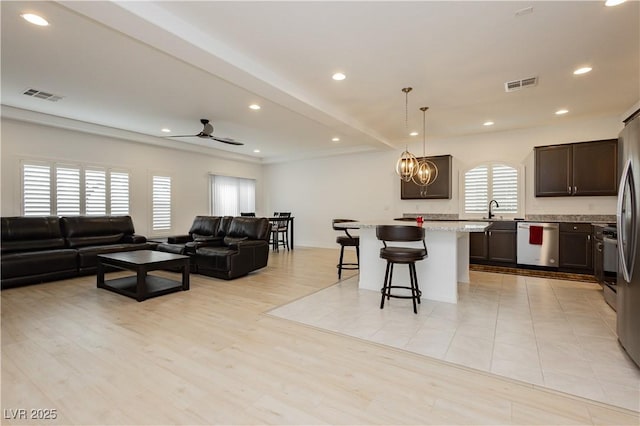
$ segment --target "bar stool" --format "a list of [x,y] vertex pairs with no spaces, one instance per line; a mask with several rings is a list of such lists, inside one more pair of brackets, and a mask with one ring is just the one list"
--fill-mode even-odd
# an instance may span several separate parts
[[271,239],[273,250],[278,251],[280,246],[284,247],[289,251],[289,233],[288,223],[291,216],[291,212],[274,212],[274,217],[272,221],[272,234]]
[[[337,223],[354,222],[356,220],[346,219],[333,219],[332,224],[333,229],[337,231],[343,231],[346,235],[337,236],[336,241],[341,247],[339,261],[337,265],[338,273],[338,278],[341,279],[342,270],[359,270],[359,236],[350,234],[347,228],[339,228],[335,226]],[[355,247],[356,251],[357,263],[347,263],[343,262],[345,247]]]
[[[425,259],[428,255],[425,239],[425,232],[424,228],[413,226],[391,225],[380,225],[376,227],[376,237],[383,242],[384,247],[380,249],[380,258],[387,260],[384,283],[381,292],[381,298],[380,309],[384,308],[385,296],[388,301],[391,297],[395,298],[412,299],[414,313],[417,314],[417,303],[421,303],[420,297],[422,293],[419,288],[415,266],[415,262]],[[395,264],[405,264],[409,265],[410,286],[392,286],[393,268]],[[423,248],[388,246],[386,242],[411,242],[413,241],[422,241]],[[410,290],[411,295],[391,294],[392,289],[403,289]]]

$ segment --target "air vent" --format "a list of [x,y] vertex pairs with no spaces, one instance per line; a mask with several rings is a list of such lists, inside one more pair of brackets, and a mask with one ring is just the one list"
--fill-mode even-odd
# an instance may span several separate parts
[[63,97],[63,96],[53,94],[35,89],[27,89],[22,93],[25,95],[53,102],[56,102],[64,98]]
[[538,81],[536,76],[535,77],[527,78],[519,80],[510,81],[505,83],[505,92],[511,92],[516,91],[524,88],[536,86]]

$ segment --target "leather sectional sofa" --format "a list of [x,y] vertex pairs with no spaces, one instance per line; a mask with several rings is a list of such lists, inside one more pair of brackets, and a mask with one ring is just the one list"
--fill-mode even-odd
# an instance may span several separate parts
[[158,244],[157,250],[191,256],[191,271],[200,274],[229,280],[243,276],[267,265],[270,247],[269,240],[271,229],[271,224],[267,218],[239,217],[196,216],[188,234],[169,237],[167,243]]
[[131,216],[96,216],[56,217],[1,217],[1,241],[0,246],[1,278],[0,282],[2,289],[95,273],[97,268],[97,255],[103,253],[148,249],[154,249],[157,244],[147,242],[146,237],[135,234]]

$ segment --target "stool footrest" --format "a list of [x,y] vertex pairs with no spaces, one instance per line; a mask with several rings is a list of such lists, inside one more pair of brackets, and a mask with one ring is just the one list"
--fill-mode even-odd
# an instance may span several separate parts
[[[405,286],[388,286],[382,289],[381,290],[381,294],[388,297],[395,298],[408,299],[412,299],[416,296],[413,295],[413,291],[414,291],[411,287]],[[408,290],[412,292],[412,295],[401,295],[392,294],[390,293],[391,289],[404,289]],[[423,295],[421,290],[417,290],[417,296],[419,298]]]

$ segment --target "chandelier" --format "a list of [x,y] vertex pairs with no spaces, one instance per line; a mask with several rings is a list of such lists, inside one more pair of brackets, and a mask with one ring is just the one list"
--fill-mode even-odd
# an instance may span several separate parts
[[416,172],[411,179],[420,187],[420,196],[424,198],[427,196],[427,187],[433,183],[437,179],[438,173],[438,169],[436,165],[426,157],[426,112],[429,107],[421,107],[420,109],[423,113],[423,157],[418,160]]
[[[417,158],[413,154],[408,151],[408,147],[405,147],[405,151],[401,155],[396,164],[396,172],[403,181],[407,182],[411,181],[418,171],[419,164]],[[405,128],[408,134],[408,94],[412,91],[411,87],[402,88],[402,92],[405,93]]]

